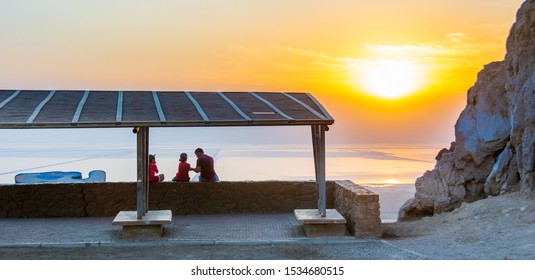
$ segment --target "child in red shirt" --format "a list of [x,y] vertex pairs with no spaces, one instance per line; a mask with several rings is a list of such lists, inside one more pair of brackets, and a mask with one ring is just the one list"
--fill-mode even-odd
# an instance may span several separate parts
[[159,182],[164,180],[164,174],[155,175],[159,172],[156,164],[155,155],[149,155],[149,182]]
[[180,182],[189,182],[190,180],[189,174],[190,168],[190,164],[186,162],[187,160],[187,155],[186,153],[182,153],[179,160],[180,162],[178,166],[178,171],[175,178],[173,178],[173,181]]

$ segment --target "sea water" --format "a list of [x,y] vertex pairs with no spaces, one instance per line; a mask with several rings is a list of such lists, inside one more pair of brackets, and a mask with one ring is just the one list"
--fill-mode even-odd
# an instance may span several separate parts
[[[408,199],[412,198],[415,192],[414,181],[426,171],[433,168],[435,155],[438,147],[398,145],[328,145],[326,151],[326,171],[328,180],[349,180],[367,187],[380,195],[381,213],[383,221],[394,221],[399,207]],[[90,146],[62,145],[34,145],[30,147],[4,147],[0,149],[2,164],[0,170],[0,184],[12,184],[16,174],[27,172],[66,171],[81,171],[84,177],[92,170],[105,170],[108,182],[136,181],[136,151],[134,146],[110,145]],[[224,145],[204,144],[205,153],[214,157],[216,170],[221,180],[230,181],[295,180],[314,180],[314,165],[312,147],[308,145],[296,144],[260,145]],[[177,170],[179,154],[185,152],[189,155],[188,162],[194,166],[196,160],[193,152],[196,147],[189,145],[167,144],[150,146],[151,153],[156,154],[158,169],[169,180],[174,177]],[[196,181],[195,173],[191,172],[190,176]]]

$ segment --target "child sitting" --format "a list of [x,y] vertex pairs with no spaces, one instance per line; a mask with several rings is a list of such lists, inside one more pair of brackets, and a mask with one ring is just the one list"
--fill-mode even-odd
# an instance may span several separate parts
[[155,155],[149,155],[149,182],[159,182],[164,180],[164,174],[155,175],[159,172],[156,164]]
[[187,160],[187,155],[186,153],[182,153],[179,160],[180,162],[178,166],[178,172],[176,173],[176,177],[173,178],[173,181],[180,182],[189,182],[190,180],[189,174],[190,168],[190,164],[186,162]]

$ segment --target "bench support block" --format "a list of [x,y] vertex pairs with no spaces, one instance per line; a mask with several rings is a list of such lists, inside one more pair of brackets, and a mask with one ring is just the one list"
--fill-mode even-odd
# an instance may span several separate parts
[[160,238],[163,234],[163,225],[151,225],[131,226],[126,225],[122,227],[122,239],[137,240],[152,239],[156,239]]

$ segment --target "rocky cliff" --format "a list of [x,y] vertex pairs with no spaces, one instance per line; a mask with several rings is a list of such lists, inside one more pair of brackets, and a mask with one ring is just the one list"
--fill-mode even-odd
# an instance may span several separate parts
[[513,191],[520,191],[531,194],[535,194],[535,32],[535,0],[526,0],[517,14],[517,20],[511,30],[507,43],[507,53],[504,61],[490,63],[478,74],[477,82],[468,92],[467,105],[460,115],[455,126],[455,139],[450,148],[441,150],[437,156],[435,168],[416,180],[416,193],[414,198],[407,201],[399,211],[399,220],[407,220],[452,210],[460,206],[461,202],[468,202]]

